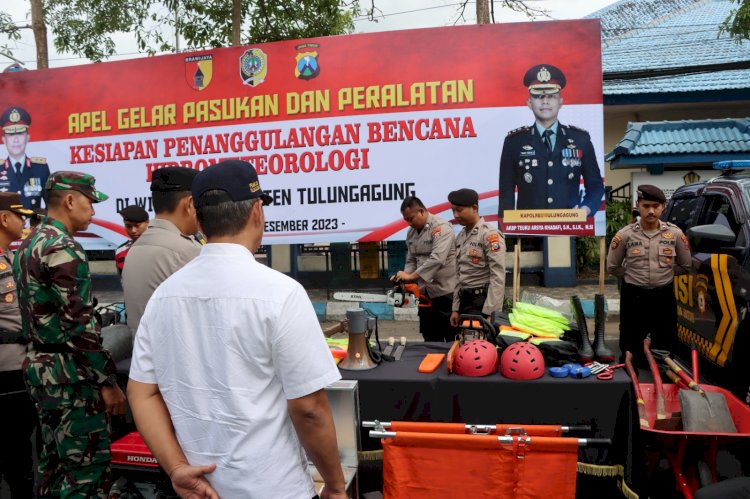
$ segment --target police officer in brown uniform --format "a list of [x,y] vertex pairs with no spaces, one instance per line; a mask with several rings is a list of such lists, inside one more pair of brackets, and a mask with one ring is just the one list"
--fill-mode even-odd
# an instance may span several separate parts
[[150,221],[147,229],[129,249],[122,273],[122,280],[128,325],[133,336],[136,332],[147,303],[156,288],[167,278],[199,254],[202,246],[194,237],[198,227],[191,192],[192,183],[198,171],[182,167],[167,167],[155,171],[152,176],[151,189],[155,218]]
[[22,364],[26,354],[26,347],[21,335],[21,317],[12,265],[12,259],[9,247],[10,243],[20,238],[24,225],[24,217],[33,215],[32,210],[24,209],[19,193],[0,193],[0,407],[0,480],[4,479],[9,486],[12,498],[28,498],[33,497],[34,476],[33,471],[31,438],[37,418],[34,406],[27,392],[23,378]]
[[620,318],[620,348],[622,361],[625,351],[631,351],[638,364],[646,366],[642,340],[650,333],[653,349],[671,349],[671,340],[676,337],[677,317],[677,308],[673,285],[674,275],[690,272],[691,264],[691,254],[687,239],[679,227],[671,223],[661,221],[660,217],[665,207],[666,198],[662,190],[652,185],[639,185],[637,192],[637,208],[640,220],[621,229],[612,240],[607,258],[607,269],[610,274],[623,278],[621,291]]
[[418,311],[420,322],[420,332],[426,341],[454,341],[457,330],[449,324],[456,281],[455,236],[452,225],[447,221],[429,212],[419,198],[410,195],[402,202],[401,209],[403,218],[410,226],[406,236],[407,258],[404,270],[396,273],[395,281],[418,282],[421,294],[427,297],[429,306],[421,302]]
[[456,238],[457,287],[453,297],[451,324],[457,327],[459,314],[480,314],[489,317],[493,311],[502,311],[505,286],[505,258],[506,250],[504,236],[499,230],[486,222],[478,213],[478,193],[470,189],[460,189],[449,193],[448,200],[451,204],[454,218],[463,228]]

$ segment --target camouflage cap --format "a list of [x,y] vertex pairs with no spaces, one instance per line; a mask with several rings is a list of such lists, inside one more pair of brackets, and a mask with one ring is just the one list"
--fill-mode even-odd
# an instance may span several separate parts
[[30,216],[34,214],[34,211],[23,207],[21,196],[16,192],[0,192],[0,210],[5,211],[11,211],[23,216]]
[[107,200],[109,196],[99,191],[95,187],[95,179],[92,175],[79,172],[69,171],[58,171],[51,174],[48,179],[45,188],[47,191],[58,190],[74,190],[80,192],[88,197],[95,202],[99,202]]

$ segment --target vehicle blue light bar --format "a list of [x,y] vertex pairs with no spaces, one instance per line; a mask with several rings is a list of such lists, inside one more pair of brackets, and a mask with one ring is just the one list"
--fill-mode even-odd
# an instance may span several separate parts
[[750,168],[750,160],[729,160],[725,161],[713,162],[713,169],[718,169],[722,170],[727,169],[741,169]]

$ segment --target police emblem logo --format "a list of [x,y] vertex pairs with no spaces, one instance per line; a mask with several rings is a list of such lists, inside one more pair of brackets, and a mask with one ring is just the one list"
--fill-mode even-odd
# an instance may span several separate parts
[[435,240],[441,236],[442,234],[442,232],[441,227],[437,227],[432,230],[432,239]]
[[5,263],[1,263],[0,261],[0,271],[5,270],[7,269],[7,265]]
[[537,74],[537,79],[538,81],[543,83],[548,82],[551,78],[551,74],[547,69],[546,67],[541,67]]
[[641,249],[639,248],[633,248],[631,252],[632,255],[640,255],[641,253]]
[[[318,59],[318,52],[315,50],[298,53],[296,56],[295,75],[298,79],[309,80],[317,77],[320,73],[320,67]],[[305,43],[295,47],[296,50],[311,49],[315,49],[319,48],[319,44],[313,43]]]
[[615,235],[612,240],[611,243],[611,249],[614,250],[618,247],[622,240],[622,237],[619,235]]
[[248,184],[251,192],[256,192],[260,190],[259,182],[257,181],[255,181]]
[[666,239],[672,239],[674,238],[674,234],[671,232],[664,232],[662,235],[663,238]]
[[499,235],[497,234],[489,234],[486,238],[492,252],[496,252],[500,251],[501,247]]
[[213,69],[212,64],[213,54],[204,54],[191,56],[185,58],[185,78],[188,85],[195,90],[200,91],[208,87],[212,80]]
[[21,116],[18,110],[17,109],[13,109],[10,114],[9,116],[9,120],[14,123],[15,123],[21,120]]
[[533,146],[528,145],[524,145],[523,147],[522,145],[522,149],[526,150],[528,151],[533,149]]
[[267,75],[267,56],[263,51],[257,48],[252,48],[245,51],[240,58],[240,74],[243,84],[251,86],[255,86],[263,82]]
[[9,292],[4,295],[3,300],[6,303],[12,303],[14,300],[14,294],[13,292]]

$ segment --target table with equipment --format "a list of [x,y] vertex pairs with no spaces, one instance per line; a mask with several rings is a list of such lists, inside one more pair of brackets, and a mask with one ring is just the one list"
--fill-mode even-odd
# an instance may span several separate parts
[[[359,381],[360,420],[456,422],[471,424],[496,424],[500,423],[531,424],[588,425],[592,427],[591,437],[612,439],[612,447],[581,450],[580,458],[585,464],[579,466],[579,474],[611,476],[618,467],[624,473],[626,483],[631,484],[633,464],[629,460],[633,454],[633,436],[638,425],[633,408],[631,384],[627,374],[621,369],[614,371],[612,379],[602,380],[593,375],[579,380],[571,377],[555,378],[547,374],[539,379],[528,381],[508,380],[498,373],[482,377],[467,377],[448,373],[445,363],[432,373],[419,373],[418,369],[425,356],[432,353],[448,353],[449,343],[408,343],[400,361],[384,362],[370,370],[341,370],[343,378]],[[362,444],[366,448],[377,448],[380,442],[369,439],[363,430]]]

